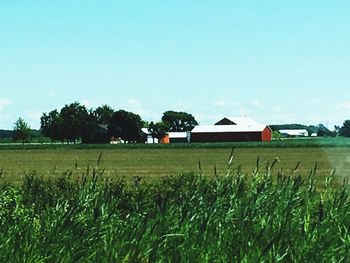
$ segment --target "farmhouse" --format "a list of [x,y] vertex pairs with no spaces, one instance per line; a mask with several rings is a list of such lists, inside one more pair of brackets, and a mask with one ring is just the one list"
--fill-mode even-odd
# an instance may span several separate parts
[[260,141],[264,142],[271,141],[271,129],[267,125],[263,125],[256,122],[249,118],[245,117],[239,117],[237,118],[224,118],[219,121],[213,125],[206,125],[196,126],[191,132],[191,142],[229,142],[252,141]]

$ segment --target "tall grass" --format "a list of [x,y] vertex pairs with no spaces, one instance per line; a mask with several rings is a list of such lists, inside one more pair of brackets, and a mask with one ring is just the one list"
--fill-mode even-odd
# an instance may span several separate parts
[[247,175],[239,170],[232,170],[234,159],[232,152],[225,175],[205,176],[202,172],[183,174],[173,177],[165,177],[158,181],[146,183],[138,176],[131,183],[123,179],[112,181],[103,177],[103,170],[97,167],[87,169],[83,176],[75,180],[68,172],[56,179],[44,179],[35,174],[26,175],[21,186],[0,185],[0,262],[348,262],[350,250],[350,211],[349,192],[345,183],[340,187],[332,187],[333,172],[323,183],[322,188],[316,180],[316,167],[311,170],[306,180],[301,179],[296,166],[291,175],[275,174],[273,167],[278,160],[273,161],[262,169],[258,159],[255,171]]

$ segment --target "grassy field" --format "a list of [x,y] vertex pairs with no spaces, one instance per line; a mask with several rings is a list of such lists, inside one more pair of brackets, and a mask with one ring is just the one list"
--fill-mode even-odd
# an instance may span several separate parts
[[[350,257],[350,215],[349,186],[343,179],[350,175],[350,147],[319,146],[271,147],[258,147],[248,144],[243,147],[235,148],[232,155],[231,147],[203,147],[174,146],[168,147],[122,146],[113,148],[109,146],[27,147],[0,147],[0,181],[11,184],[0,184],[0,262],[347,262]],[[336,168],[336,175],[330,172]],[[139,175],[143,180],[135,179]]]
[[[204,175],[214,175],[214,166],[219,174],[227,169],[227,160],[232,148],[159,148],[149,149],[145,148],[133,149],[120,148],[112,149],[77,149],[64,147],[56,149],[34,149],[22,150],[14,149],[10,150],[6,149],[0,150],[0,174],[3,180],[10,182],[18,182],[26,173],[35,171],[44,176],[54,176],[70,169],[75,174],[80,174],[94,165],[102,152],[101,165],[105,170],[105,175],[115,178],[122,176],[130,177],[140,176],[146,180],[166,175],[175,175],[185,172],[192,171],[197,172],[199,168],[199,162]],[[235,148],[234,161],[234,168],[241,166],[242,171],[250,173],[255,169],[257,157],[259,156],[261,170],[269,162],[271,163],[277,156],[280,160],[275,167],[275,171],[283,171],[287,176],[300,160],[298,171],[303,175],[307,174],[314,166],[317,161],[318,175],[323,176],[327,175],[335,168],[339,177],[348,176],[350,172],[350,147],[288,147],[279,148],[275,147],[269,148],[264,147],[254,148]]]
[[332,177],[324,178],[322,190],[316,190],[316,176],[312,174],[303,182],[299,176],[284,177],[280,176],[273,178],[270,173],[263,172],[246,175],[240,173],[210,177],[190,173],[173,177],[164,177],[160,180],[129,185],[122,181],[103,180],[98,169],[81,178],[72,181],[61,175],[55,179],[45,180],[28,174],[20,186],[0,185],[0,262],[7,262],[266,262],[348,262],[350,255],[350,214],[349,191],[342,186],[332,187]]

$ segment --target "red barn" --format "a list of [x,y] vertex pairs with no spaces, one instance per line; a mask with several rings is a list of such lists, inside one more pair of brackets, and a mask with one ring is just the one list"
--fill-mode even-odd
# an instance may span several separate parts
[[252,120],[248,118],[244,117],[238,118],[225,118],[221,120],[214,125],[208,125],[196,126],[191,132],[191,142],[231,142],[252,141],[256,141],[267,142],[271,141],[271,129],[266,125],[259,124]]

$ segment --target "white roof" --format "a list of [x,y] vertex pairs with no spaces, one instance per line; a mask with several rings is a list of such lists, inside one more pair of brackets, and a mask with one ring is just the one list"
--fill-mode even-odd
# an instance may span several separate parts
[[169,134],[169,138],[187,138],[187,132],[170,132]]
[[279,130],[280,134],[281,133],[287,134],[293,136],[308,135],[308,131],[305,129],[286,129],[284,130]]
[[[170,132],[169,134],[169,138],[187,138],[187,133],[185,132]],[[142,132],[148,135],[150,135],[150,131],[149,133],[148,128],[142,128],[142,130],[141,128]]]
[[149,134],[150,134],[148,130],[148,128],[143,128],[140,130],[144,133],[148,135]]
[[228,119],[237,124],[235,125],[203,125],[194,127],[194,129],[190,132],[195,133],[218,133],[237,132],[260,132],[264,130],[267,126],[267,125],[260,124],[253,120],[247,117],[230,117],[226,119]]
[[266,127],[265,125],[252,125],[248,126],[234,125],[200,125],[202,126],[197,126],[190,132],[193,133],[216,133],[235,132],[259,132],[263,131]]

